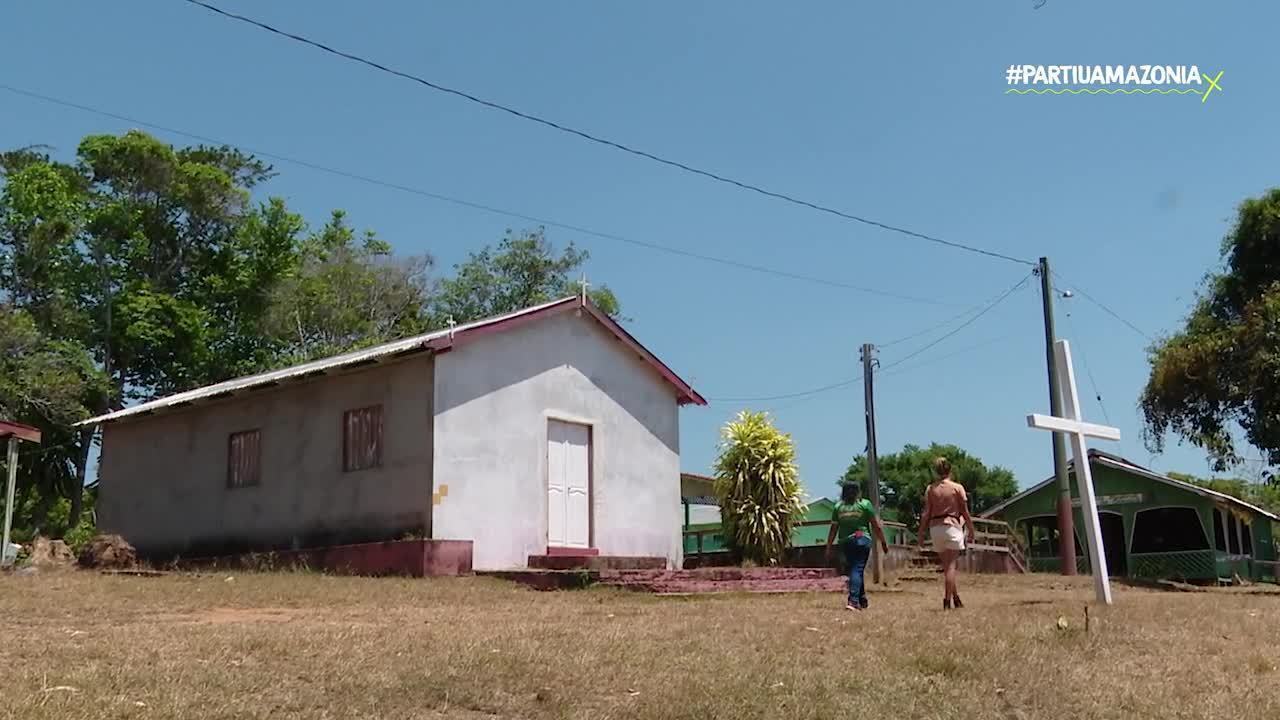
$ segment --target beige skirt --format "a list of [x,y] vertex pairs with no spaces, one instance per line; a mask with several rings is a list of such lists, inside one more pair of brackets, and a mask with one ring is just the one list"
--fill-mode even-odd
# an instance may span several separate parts
[[963,529],[953,525],[942,524],[931,526],[930,533],[933,549],[936,551],[947,550],[960,551],[965,549],[965,534]]

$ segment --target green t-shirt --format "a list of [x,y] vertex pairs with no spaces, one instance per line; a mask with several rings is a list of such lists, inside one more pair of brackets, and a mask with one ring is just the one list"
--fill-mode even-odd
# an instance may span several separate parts
[[833,520],[837,525],[837,539],[842,541],[851,536],[858,530],[868,534],[871,528],[871,524],[875,516],[874,508],[868,499],[864,498],[852,504],[838,503],[834,507]]

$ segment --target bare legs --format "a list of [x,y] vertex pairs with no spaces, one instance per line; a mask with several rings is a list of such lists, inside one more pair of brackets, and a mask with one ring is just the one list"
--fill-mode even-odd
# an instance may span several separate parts
[[962,607],[959,600],[956,579],[956,564],[959,553],[955,550],[945,549],[939,553],[943,568],[944,580],[944,608]]

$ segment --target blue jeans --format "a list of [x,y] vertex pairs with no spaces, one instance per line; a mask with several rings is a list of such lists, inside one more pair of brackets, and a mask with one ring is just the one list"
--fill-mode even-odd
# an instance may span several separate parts
[[857,607],[868,608],[868,600],[865,592],[864,571],[872,550],[872,539],[866,534],[849,536],[843,543],[843,550],[849,574],[848,581],[848,603]]

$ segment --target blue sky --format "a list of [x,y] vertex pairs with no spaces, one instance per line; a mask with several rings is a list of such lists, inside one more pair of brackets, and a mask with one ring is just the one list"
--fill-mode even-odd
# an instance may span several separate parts
[[[1152,336],[1177,327],[1240,202],[1276,183],[1279,56],[1270,51],[1280,8],[1270,4],[1079,0],[944,3],[588,2],[351,3],[218,0],[219,5],[397,67],[636,147],[877,220],[1020,257],[1049,256],[1066,289],[1082,288]],[[119,2],[8,3],[0,12],[0,83],[366,176],[608,233],[944,303],[918,303],[743,271],[550,227],[548,237],[590,249],[589,276],[615,289],[636,335],[709,398],[780,395],[838,382],[858,374],[858,346],[907,336],[1000,294],[1026,275],[1025,267],[953,250],[778,202],[603,148],[329,56],[175,0],[127,0]],[[1024,425],[1027,412],[1048,410],[1039,299],[1030,284],[971,325],[877,381],[880,451],[910,443],[953,442],[1014,471],[1024,488],[1050,473],[1049,437]],[[524,222],[278,162],[279,175],[267,188],[317,224],[338,207],[406,253],[430,252],[444,269]],[[1090,370],[1124,441],[1100,446],[1162,470],[1205,471],[1203,452],[1175,446],[1153,458],[1142,445],[1136,400],[1146,378],[1145,339],[1077,296],[1059,303],[1059,334],[1073,341],[1088,420],[1105,419],[1085,373]],[[720,425],[744,407],[770,409],[796,442],[802,476],[814,494],[824,494],[864,443],[861,386],[857,383],[800,400],[720,403],[682,410],[682,463],[693,472],[710,468]],[[1194,96],[1005,96],[1004,69],[1011,64],[1194,64],[1222,75],[1223,92],[1202,103]],[[127,124],[0,91],[0,146],[46,143],[67,156],[86,133],[124,131]],[[939,336],[946,329],[883,350],[886,366]]]

